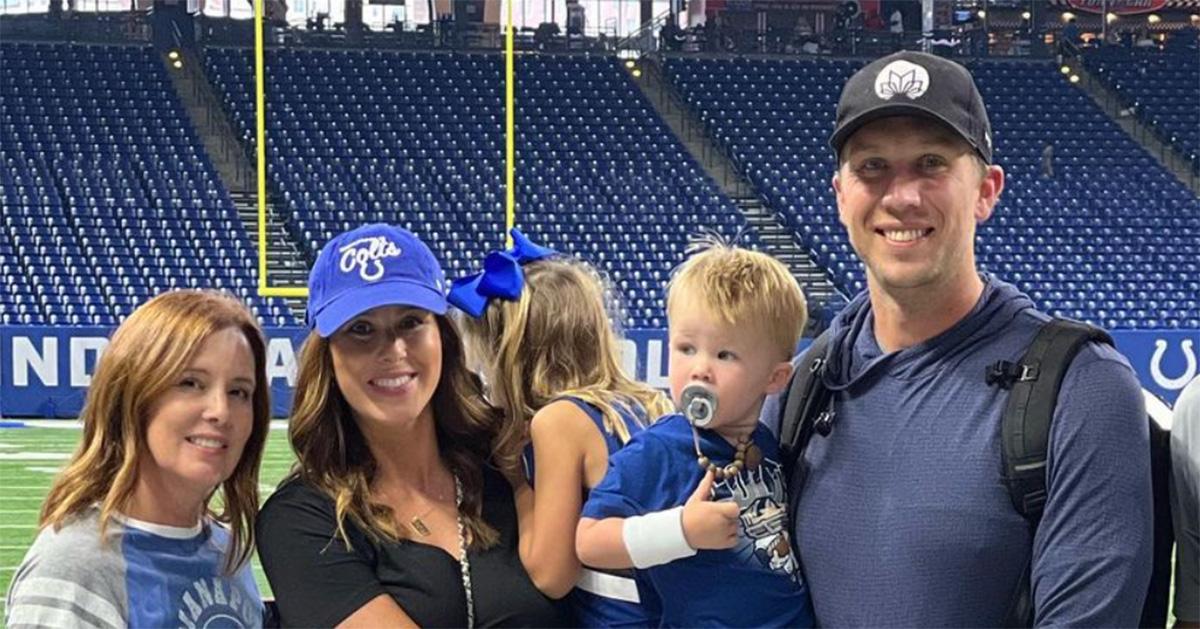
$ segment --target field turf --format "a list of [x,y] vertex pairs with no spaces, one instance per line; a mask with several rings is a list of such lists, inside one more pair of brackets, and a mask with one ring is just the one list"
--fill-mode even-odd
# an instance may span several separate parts
[[[5,594],[16,569],[36,536],[38,513],[55,474],[66,462],[82,434],[76,421],[51,421],[23,422],[6,421],[3,425],[24,423],[25,427],[0,427],[0,619],[4,618]],[[290,467],[294,458],[288,445],[284,422],[274,422],[269,435],[260,476],[260,495],[264,501]],[[270,591],[256,556],[252,566],[262,594],[269,597]]]

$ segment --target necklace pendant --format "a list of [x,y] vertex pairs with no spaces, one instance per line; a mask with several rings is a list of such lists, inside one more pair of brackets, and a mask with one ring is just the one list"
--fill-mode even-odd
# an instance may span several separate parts
[[744,461],[747,469],[755,469],[762,463],[763,457],[761,449],[756,444],[750,444],[746,451]]
[[415,516],[410,520],[410,525],[413,530],[421,536],[428,537],[431,533],[431,531],[419,516]]

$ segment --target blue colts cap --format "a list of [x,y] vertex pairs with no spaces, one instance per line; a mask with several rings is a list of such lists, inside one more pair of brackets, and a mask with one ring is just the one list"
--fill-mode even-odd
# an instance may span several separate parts
[[307,325],[326,339],[347,322],[366,311],[380,306],[408,306],[423,309],[442,316],[447,310],[445,276],[439,263],[429,248],[410,231],[384,224],[371,224],[337,235],[324,246],[310,272]]

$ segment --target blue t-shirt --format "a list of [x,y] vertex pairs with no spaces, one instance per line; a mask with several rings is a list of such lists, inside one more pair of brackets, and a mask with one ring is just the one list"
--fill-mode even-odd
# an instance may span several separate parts
[[[722,626],[755,627],[805,627],[814,625],[811,606],[789,539],[786,494],[776,441],[764,426],[757,427],[751,441],[761,450],[762,460],[753,470],[749,465],[737,476],[714,484],[714,500],[735,500],[740,506],[739,542],[730,550],[700,550],[696,555],[640,571],[639,585],[653,589],[661,603],[662,627]],[[583,516],[595,519],[635,516],[680,506],[696,488],[705,473],[697,463],[691,426],[682,415],[668,415],[634,437],[625,447],[610,457],[610,470],[584,506]],[[735,448],[715,432],[700,429],[701,452],[717,465],[726,465],[734,459]]]
[[[640,592],[630,573],[594,570],[585,566],[578,584],[568,596],[578,625],[582,627],[643,627],[657,624],[656,604],[651,601],[648,610],[643,604],[644,596],[650,592]],[[584,401],[573,397],[561,398],[568,401],[583,411],[595,425],[604,439],[609,457],[624,446],[618,437],[605,429],[603,415],[599,409]],[[632,437],[644,429],[645,412],[638,406],[635,413],[623,406],[617,406],[617,412]],[[526,449],[524,461],[527,476],[532,487],[534,483],[536,468],[533,448],[531,443]],[[584,486],[582,498],[586,503],[590,491]]]
[[223,567],[230,534],[217,523],[207,522],[190,529],[153,524],[122,517],[110,523],[102,539],[99,533],[98,509],[94,508],[56,531],[53,526],[44,528],[26,555],[10,586],[6,622],[10,627],[84,624],[97,627],[176,627],[241,628],[262,627],[263,605],[248,562],[232,574],[226,574]]

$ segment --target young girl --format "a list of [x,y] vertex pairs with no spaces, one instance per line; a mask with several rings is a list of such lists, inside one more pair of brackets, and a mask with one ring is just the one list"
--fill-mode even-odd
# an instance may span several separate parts
[[484,264],[485,272],[455,281],[449,301],[463,311],[462,327],[469,354],[489,386],[491,401],[504,409],[507,421],[496,444],[496,461],[516,479],[520,518],[520,557],[537,588],[555,599],[571,593],[571,602],[581,626],[648,625],[655,620],[643,610],[636,586],[630,575],[596,571],[582,567],[575,553],[574,540],[580,512],[589,490],[599,484],[607,471],[609,457],[652,419],[670,411],[669,401],[660,393],[629,378],[620,367],[617,336],[611,326],[605,284],[590,266],[534,244],[514,228],[512,250],[490,253]]
[[[7,626],[105,627],[222,626],[262,627],[264,609],[248,563],[254,546],[254,519],[258,503],[258,471],[268,430],[270,410],[264,339],[248,309],[231,296],[209,291],[177,291],[158,296],[139,308],[119,327],[99,361],[82,414],[84,428],[79,449],[55,481],[41,510],[41,531],[15,575],[8,595]],[[221,512],[209,508],[216,489],[223,491]]]

